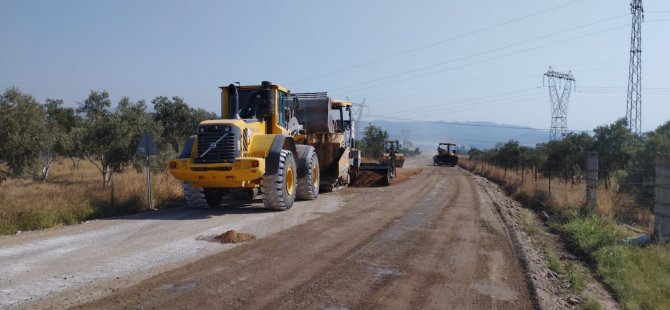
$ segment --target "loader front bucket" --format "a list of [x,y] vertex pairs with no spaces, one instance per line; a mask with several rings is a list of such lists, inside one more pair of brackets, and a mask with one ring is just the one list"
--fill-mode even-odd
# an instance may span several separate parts
[[369,163],[362,163],[357,171],[354,171],[353,175],[352,186],[357,187],[366,187],[387,186],[391,184],[394,176],[394,172],[391,166],[383,164]]

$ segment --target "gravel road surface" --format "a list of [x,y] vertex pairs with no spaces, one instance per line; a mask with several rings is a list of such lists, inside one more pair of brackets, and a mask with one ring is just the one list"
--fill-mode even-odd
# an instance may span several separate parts
[[[395,186],[375,188],[350,188],[320,196],[316,201],[298,203],[288,212],[273,212],[257,208],[257,202],[243,208],[198,210],[178,208],[116,219],[95,221],[76,226],[18,235],[0,239],[0,307],[59,308],[74,306],[85,308],[263,308],[268,309],[301,308],[350,309],[364,308],[521,309],[535,308],[523,271],[505,228],[489,196],[471,174],[457,167],[431,167],[426,157],[406,162],[406,167],[423,169],[420,173]],[[229,229],[255,234],[258,240],[236,245],[214,243],[196,239],[201,236],[223,233]]]

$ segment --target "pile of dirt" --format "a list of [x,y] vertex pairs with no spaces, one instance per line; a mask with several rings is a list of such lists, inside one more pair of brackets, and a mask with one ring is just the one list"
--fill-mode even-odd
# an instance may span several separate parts
[[381,171],[379,172],[375,171],[363,170],[358,171],[349,186],[356,187],[369,187],[386,186],[386,178],[385,171]]
[[219,235],[209,236],[202,236],[197,238],[197,240],[201,240],[205,241],[223,243],[221,244],[234,243],[240,243],[245,242],[256,239],[256,235],[244,233],[239,233],[234,230],[229,230],[224,233]]
[[[386,181],[386,175],[381,171],[377,171],[361,170],[357,172],[356,176],[350,185],[352,187],[372,187],[387,186]],[[411,177],[421,172],[423,170],[420,168],[396,168],[396,176],[392,180],[392,185],[396,185],[401,183],[405,181]]]

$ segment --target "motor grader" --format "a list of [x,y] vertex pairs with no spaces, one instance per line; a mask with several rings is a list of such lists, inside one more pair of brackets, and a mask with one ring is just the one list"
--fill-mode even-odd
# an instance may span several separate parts
[[232,84],[221,87],[221,119],[203,121],[198,126],[197,135],[189,137],[178,159],[169,161],[169,172],[178,179],[184,181],[184,195],[188,204],[194,206],[219,206],[224,196],[232,191],[245,192],[252,198],[260,192],[265,207],[280,210],[290,209],[295,199],[316,199],[319,193],[320,177],[319,157],[314,147],[303,143],[306,137],[305,132],[296,117],[299,103],[297,97],[291,94],[289,90],[279,85],[264,81],[259,85],[239,86]]
[[433,157],[433,161],[434,165],[438,166],[446,165],[453,166],[457,165],[458,161],[458,157],[455,153],[457,145],[453,143],[443,142],[438,144],[438,148],[437,150],[438,154]]

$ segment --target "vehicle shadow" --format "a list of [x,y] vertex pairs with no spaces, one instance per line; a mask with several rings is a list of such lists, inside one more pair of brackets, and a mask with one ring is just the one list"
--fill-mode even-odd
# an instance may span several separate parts
[[282,211],[264,208],[261,198],[253,200],[228,200],[223,202],[220,206],[215,208],[207,207],[190,207],[185,204],[179,206],[156,210],[152,210],[135,214],[106,218],[100,220],[163,220],[167,221],[176,220],[192,220],[205,219],[229,215],[254,214],[273,213]]

